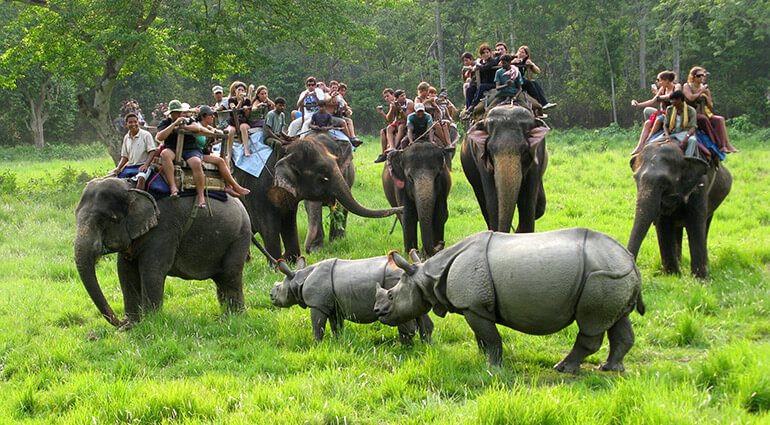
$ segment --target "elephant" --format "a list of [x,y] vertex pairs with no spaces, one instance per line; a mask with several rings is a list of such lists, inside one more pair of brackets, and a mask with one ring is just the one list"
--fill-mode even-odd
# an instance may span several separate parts
[[[401,269],[390,265],[387,256],[378,257],[353,260],[331,258],[306,267],[304,256],[297,260],[297,271],[292,271],[283,259],[278,261],[279,270],[286,276],[282,282],[276,282],[271,291],[270,295],[272,302],[275,306],[287,308],[296,305],[310,309],[313,333],[316,343],[323,340],[327,319],[334,334],[343,328],[345,319],[357,323],[370,323],[378,321],[374,310],[375,292],[378,285],[389,289],[397,283],[402,273]],[[398,325],[400,342],[405,345],[410,342],[415,333],[415,328],[419,330],[422,341],[429,344],[434,324],[427,314],[406,323]]]
[[630,161],[637,187],[637,195],[634,221],[627,248],[636,257],[651,224],[655,224],[659,245],[662,268],[665,273],[680,274],[680,263],[683,228],[688,232],[691,261],[691,273],[698,278],[706,279],[708,275],[707,237],[713,214],[729,193],[732,183],[732,176],[728,169],[715,158],[710,164],[698,158],[684,156],[680,148],[673,142],[648,143],[639,155],[633,157]]
[[468,132],[461,150],[461,163],[466,176],[473,189],[478,201],[488,229],[506,233],[510,231],[515,209],[519,209],[519,219],[516,231],[520,233],[534,232],[536,219],[545,213],[546,199],[543,183],[543,176],[549,160],[544,138],[549,128],[540,120],[535,118],[530,110],[520,106],[504,105],[491,109],[483,120],[477,122]]
[[553,368],[562,372],[576,372],[586,357],[600,349],[605,331],[608,335],[610,348],[607,361],[600,366],[602,370],[624,371],[622,360],[635,341],[629,315],[635,309],[642,315],[645,309],[641,296],[641,278],[633,257],[621,244],[605,234],[584,228],[573,228],[533,234],[509,234],[487,231],[472,235],[441,251],[423,263],[411,264],[394,251],[390,255],[395,264],[404,270],[399,282],[391,289],[378,288],[374,310],[382,323],[396,325],[427,313],[431,309],[442,318],[447,312],[462,313],[475,334],[479,349],[488,350],[488,363],[500,366],[502,359],[502,342],[495,323],[501,324],[527,334],[542,335],[554,333],[577,321],[579,331],[572,351]]
[[[83,190],[76,212],[75,260],[80,277],[93,302],[108,322],[115,326],[131,326],[141,320],[141,315],[162,308],[166,275],[189,279],[201,280],[211,278],[216,283],[218,301],[228,312],[244,310],[242,272],[248,258],[251,238],[249,217],[243,205],[232,197],[225,201],[210,200],[208,209],[195,207],[195,197],[183,197],[179,199],[163,198],[157,201],[147,192],[131,188],[126,180],[114,178],[103,178],[90,181]],[[124,301],[126,319],[119,320],[106,299],[99,285],[95,271],[96,261],[102,254],[118,252],[117,269]]]
[[[250,189],[251,193],[241,198],[249,213],[253,233],[261,233],[266,250],[275,258],[283,258],[293,262],[300,254],[296,216],[299,201],[304,199],[328,203],[333,203],[336,199],[350,212],[365,217],[384,217],[400,211],[396,209],[370,210],[360,205],[352,196],[348,182],[340,169],[336,157],[326,148],[327,144],[338,144],[330,136],[319,135],[313,138],[300,139],[285,147],[287,154],[278,161],[274,152],[265,160],[266,165],[261,175],[257,178],[235,167],[233,174],[240,185]],[[320,206],[317,214],[309,214],[310,229],[321,229]],[[351,164],[345,170],[352,183],[355,174]],[[281,188],[275,185],[280,175]],[[284,252],[280,253],[283,240]]]
[[429,142],[415,142],[403,150],[391,152],[388,156],[390,167],[384,167],[382,178],[383,189],[391,207],[404,206],[404,211],[401,219],[405,252],[418,248],[417,237],[417,224],[419,220],[423,255],[430,257],[444,246],[444,227],[448,217],[447,199],[452,184],[450,170],[453,148],[448,149]]

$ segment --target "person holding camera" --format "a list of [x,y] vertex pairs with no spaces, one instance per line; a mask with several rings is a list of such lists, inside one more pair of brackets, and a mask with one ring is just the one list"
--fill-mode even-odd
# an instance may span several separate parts
[[179,197],[179,192],[174,177],[174,160],[179,153],[185,159],[192,172],[197,194],[197,206],[202,208],[206,206],[204,194],[204,176],[202,166],[203,155],[197,144],[195,137],[191,134],[184,134],[182,152],[176,153],[177,130],[181,129],[192,131],[196,130],[198,126],[191,126],[195,120],[182,114],[188,110],[176,99],[169,102],[169,116],[158,124],[157,128],[156,141],[164,145],[161,155],[161,172],[170,189],[170,196],[173,200]]
[[708,73],[703,67],[697,66],[691,69],[688,76],[688,81],[682,88],[687,103],[695,108],[698,114],[697,119],[698,128],[703,132],[707,134],[722,153],[734,153],[739,151],[730,144],[726,130],[725,117],[713,114],[714,103],[706,81]]
[[464,113],[469,114],[479,102],[483,95],[489,90],[495,87],[494,81],[494,77],[498,63],[498,59],[492,56],[491,48],[488,43],[484,43],[478,48],[479,56],[471,71],[477,74],[477,85],[470,85],[467,90],[466,95],[466,107]]
[[456,112],[456,108],[447,97],[447,89],[443,87],[439,93],[435,87],[429,86],[426,99],[424,103],[426,112],[430,113],[435,124],[434,128],[436,137],[437,136],[443,147],[449,146],[452,142],[450,134],[450,128],[453,122],[452,118]]
[[522,88],[540,104],[543,110],[546,110],[556,106],[556,103],[551,103],[547,101],[545,94],[540,84],[536,81],[530,79],[532,73],[536,74],[540,74],[541,70],[530,58],[530,50],[528,46],[522,44],[517,51],[516,56],[513,60],[513,65],[517,67],[522,80]]
[[[667,70],[658,73],[655,83],[650,87],[653,91],[653,97],[647,101],[639,102],[635,99],[631,100],[631,106],[644,108],[645,121],[642,130],[638,144],[631,154],[632,156],[638,154],[650,137],[662,129],[662,121],[663,115],[667,107],[670,106],[669,97],[675,91],[681,89],[681,84],[675,83],[676,77],[676,73]],[[657,108],[651,107],[657,103]]]

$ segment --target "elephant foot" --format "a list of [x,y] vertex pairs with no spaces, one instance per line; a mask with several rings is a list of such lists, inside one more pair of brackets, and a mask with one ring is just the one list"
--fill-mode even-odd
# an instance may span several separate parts
[[324,248],[324,244],[325,243],[322,242],[318,243],[314,243],[309,245],[305,247],[306,252],[310,253],[319,251],[323,249]]
[[128,319],[124,319],[120,321],[122,322],[121,326],[118,327],[117,331],[120,332],[126,332],[131,330],[136,326],[138,322],[134,321],[129,321]]
[[619,363],[611,364],[608,362],[607,362],[600,364],[599,369],[603,371],[620,372],[624,372],[625,370],[623,363]]
[[567,373],[577,373],[580,369],[580,364],[569,363],[564,360],[561,361],[552,368],[558,372]]

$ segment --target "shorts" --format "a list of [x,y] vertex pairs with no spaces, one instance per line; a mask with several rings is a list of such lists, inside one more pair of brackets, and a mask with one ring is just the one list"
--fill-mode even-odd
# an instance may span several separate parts
[[[183,160],[187,160],[192,157],[197,157],[197,158],[202,160],[203,153],[202,153],[200,149],[196,148],[192,148],[194,149],[183,149],[182,156]],[[169,147],[165,147],[165,149],[169,150],[175,153],[176,156],[176,152],[175,148]]]
[[344,119],[342,118],[332,116],[331,121],[333,127],[340,127],[344,125]]

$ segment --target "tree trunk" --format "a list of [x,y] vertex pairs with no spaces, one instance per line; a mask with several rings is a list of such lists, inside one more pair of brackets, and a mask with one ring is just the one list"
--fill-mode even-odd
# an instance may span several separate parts
[[30,109],[30,114],[28,119],[25,123],[27,127],[32,133],[34,144],[36,148],[41,150],[45,148],[44,135],[44,124],[49,114],[44,113],[45,99],[44,90],[41,90],[37,97],[33,97],[29,90],[25,90],[24,95],[29,103]]
[[439,71],[440,87],[442,88],[446,87],[446,80],[445,59],[444,52],[443,37],[441,23],[441,10],[440,5],[442,4],[438,0],[434,3],[436,3],[436,7],[435,11],[436,19],[437,46]]
[[672,46],[672,66],[673,70],[678,77],[680,74],[680,53],[679,38],[679,34],[677,33],[673,35]]
[[90,107],[83,93],[77,96],[79,109],[83,114],[87,120],[93,127],[96,133],[94,138],[103,143],[106,147],[115,164],[119,163],[121,145],[122,141],[113,124],[110,109],[110,101],[117,77],[125,61],[123,59],[115,61],[109,58],[105,61],[104,73],[100,77],[93,92],[93,100]]
[[642,90],[647,86],[646,73],[646,52],[647,48],[646,43],[647,39],[647,35],[646,14],[641,17],[639,29],[640,44],[639,51],[639,89]]
[[610,55],[607,42],[606,33],[602,31],[603,43],[604,47],[607,57],[610,77],[611,89],[611,95],[612,111],[613,123],[618,124],[617,117],[616,97],[614,79],[614,72]]

